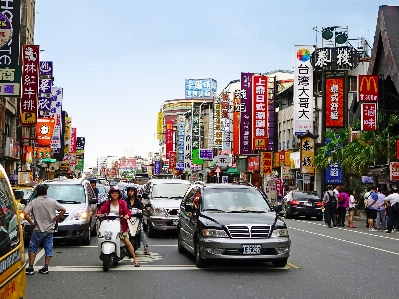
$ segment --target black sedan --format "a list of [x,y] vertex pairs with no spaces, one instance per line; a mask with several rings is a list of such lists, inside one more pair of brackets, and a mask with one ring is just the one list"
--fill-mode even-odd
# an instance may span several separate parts
[[288,219],[299,216],[304,216],[307,218],[314,217],[318,220],[323,220],[322,205],[322,201],[320,197],[311,193],[299,191],[290,191],[284,198],[281,203],[276,203],[274,207],[276,212],[280,214],[284,214],[286,219]]

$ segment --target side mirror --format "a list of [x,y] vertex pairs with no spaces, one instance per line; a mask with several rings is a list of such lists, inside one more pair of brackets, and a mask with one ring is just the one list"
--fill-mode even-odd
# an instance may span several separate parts
[[99,201],[95,198],[94,198],[90,200],[89,201],[89,205],[97,204],[98,202]]
[[148,194],[144,193],[142,195],[143,200],[144,199],[148,199]]
[[187,205],[187,204],[183,207],[185,207],[185,211],[189,213],[193,213],[195,210],[193,206],[191,205]]
[[26,206],[27,204],[27,200],[22,198],[21,200],[20,198],[20,203]]

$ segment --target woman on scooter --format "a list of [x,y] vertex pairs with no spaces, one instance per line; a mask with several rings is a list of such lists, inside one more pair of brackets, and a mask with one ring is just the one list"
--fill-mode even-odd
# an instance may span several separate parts
[[120,190],[117,186],[114,186],[109,189],[108,198],[109,200],[105,201],[97,213],[98,216],[105,216],[112,213],[118,216],[124,216],[120,219],[121,225],[121,233],[120,237],[124,242],[128,250],[133,257],[135,265],[135,267],[140,267],[140,266],[135,255],[134,249],[129,239],[129,234],[128,236],[129,229],[128,224],[126,219],[128,219],[131,217],[131,213],[127,206],[126,202],[122,198],[122,194]]
[[[133,208],[140,209],[140,210],[144,209],[144,206],[140,200],[137,195],[137,188],[133,186],[129,186],[126,188],[127,192],[127,201],[126,199],[127,205],[129,210]],[[144,254],[147,255],[151,255],[150,250],[149,252],[147,240],[142,227],[142,221],[140,221],[140,230],[141,230],[140,234],[140,239],[144,247]]]

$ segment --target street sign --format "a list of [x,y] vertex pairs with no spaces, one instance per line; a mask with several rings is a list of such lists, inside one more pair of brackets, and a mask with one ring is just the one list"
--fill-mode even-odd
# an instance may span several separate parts
[[220,173],[221,171],[220,167],[218,167],[220,166],[216,167],[215,171],[216,173]]
[[213,158],[214,163],[218,166],[222,167],[226,167],[229,166],[230,163],[231,165],[232,159],[230,156],[226,155],[218,155]]

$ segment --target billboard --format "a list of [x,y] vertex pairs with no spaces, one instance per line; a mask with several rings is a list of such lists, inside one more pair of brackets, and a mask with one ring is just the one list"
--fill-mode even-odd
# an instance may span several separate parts
[[173,121],[166,121],[166,126],[165,145],[165,152],[167,157],[169,156],[169,152],[173,151]]
[[240,91],[236,90],[234,93],[233,106],[233,115],[232,132],[233,136],[232,137],[232,153],[234,156],[238,156],[240,152],[239,144],[240,140],[240,121],[241,103],[240,99],[241,95]]
[[63,138],[62,131],[62,109],[63,93],[63,89],[59,87],[52,87],[51,99],[50,110],[50,117],[55,119],[55,123],[52,137],[51,142],[51,146],[53,153],[59,153],[62,147],[61,138]]
[[314,165],[314,157],[315,153],[314,142],[314,138],[311,136],[304,136],[301,140],[301,146],[300,150],[301,156],[301,165],[300,170],[301,174],[314,174],[315,170]]
[[261,152],[261,158],[260,165],[261,163],[260,172],[262,174],[271,175],[272,173],[272,152]]
[[266,76],[258,75],[254,75],[252,81],[253,103],[252,112],[253,110],[252,123],[252,144],[253,150],[268,150],[268,79]]
[[337,163],[331,163],[328,167],[325,173],[325,184],[329,184],[338,185],[343,184],[343,176],[341,166]]
[[36,133],[36,141],[39,146],[50,146],[55,123],[55,120],[50,118],[38,118],[37,120]]
[[21,93],[21,79],[22,69],[21,65],[0,65],[0,96],[15,97],[20,97]]
[[158,112],[157,123],[157,139],[160,140],[162,139],[163,127],[163,123],[164,113],[162,112]]
[[335,78],[326,78],[326,91],[325,89],[326,98],[325,103],[326,107],[325,112],[326,110],[326,128],[335,128],[344,127],[345,119],[344,113],[345,109],[344,104],[344,77],[337,77]]
[[186,79],[185,82],[185,97],[186,99],[197,98],[213,98],[213,97],[216,92],[217,87],[217,83],[216,80],[208,78],[209,79]]
[[180,115],[178,116],[177,125],[177,158],[176,169],[179,170],[184,170],[184,148],[185,130],[184,132],[185,126],[185,117],[184,115]]
[[361,130],[368,131],[375,131],[377,128],[377,103],[361,103]]
[[358,98],[359,102],[373,103],[377,103],[379,99],[379,80],[378,75],[358,75]]
[[306,130],[313,134],[313,68],[311,62],[311,55],[314,50],[313,46],[295,46],[295,56],[294,79],[294,135],[302,135],[306,133]]
[[240,120],[241,118],[240,127],[240,133],[239,137],[240,143],[240,154],[243,155],[252,153],[252,107],[252,81],[253,73],[241,73],[241,113]]

